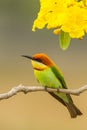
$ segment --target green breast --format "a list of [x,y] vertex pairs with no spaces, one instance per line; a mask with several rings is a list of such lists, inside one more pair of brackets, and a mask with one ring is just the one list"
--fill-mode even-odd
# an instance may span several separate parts
[[[57,72],[57,69],[53,68],[48,68],[42,71],[34,70],[34,75],[35,73],[36,78],[41,85],[44,86],[52,88],[67,88],[66,85],[64,78],[62,76],[58,70]],[[69,101],[66,94],[62,93],[60,93],[54,92],[54,94],[58,96],[66,102],[70,102]],[[55,72],[56,71],[56,74]]]
[[34,73],[36,77],[36,78],[38,81],[42,86],[46,86],[52,88],[62,88],[62,84],[60,82],[51,69],[52,68],[48,68],[46,69],[41,71],[35,70],[34,69]]

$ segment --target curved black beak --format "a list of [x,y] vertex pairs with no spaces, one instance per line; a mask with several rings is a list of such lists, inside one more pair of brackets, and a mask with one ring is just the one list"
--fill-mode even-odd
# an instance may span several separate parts
[[29,59],[34,60],[33,57],[25,55],[21,55],[21,56]]

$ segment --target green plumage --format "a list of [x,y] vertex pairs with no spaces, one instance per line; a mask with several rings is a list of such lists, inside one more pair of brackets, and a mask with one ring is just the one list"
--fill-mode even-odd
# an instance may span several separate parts
[[[39,53],[41,54],[35,54],[33,57],[24,55],[22,56],[30,59],[31,59],[32,65],[34,69],[34,73],[36,78],[41,85],[41,86],[45,87],[54,88],[58,89],[56,88],[62,88],[60,89],[64,88],[67,89],[67,86],[62,74],[59,69],[48,56],[43,53]],[[82,115],[82,114],[79,109],[75,106],[71,97],[69,94],[54,92],[49,92],[50,95],[51,93],[51,95],[65,106],[67,107],[68,111],[69,111],[72,118],[74,118],[78,115]]]
[[[67,89],[67,86],[63,77],[61,73],[57,68],[58,67],[52,66],[50,67],[49,67],[45,69],[40,71],[41,70],[34,70],[34,75],[35,73],[36,78],[41,85],[46,87],[53,88],[63,88]],[[52,96],[62,103],[63,105],[67,107],[69,111],[72,118],[77,117],[75,116],[80,115],[82,114],[79,109],[75,106],[70,95],[69,94],[54,92],[49,92]]]

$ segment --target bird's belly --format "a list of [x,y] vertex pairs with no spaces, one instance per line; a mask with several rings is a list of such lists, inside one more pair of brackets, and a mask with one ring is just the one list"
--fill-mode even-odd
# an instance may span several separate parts
[[35,76],[38,81],[42,86],[46,86],[52,88],[62,88],[62,86],[60,82],[56,77],[55,75],[51,70],[51,69],[46,70],[48,69],[42,71],[34,70],[34,72]]

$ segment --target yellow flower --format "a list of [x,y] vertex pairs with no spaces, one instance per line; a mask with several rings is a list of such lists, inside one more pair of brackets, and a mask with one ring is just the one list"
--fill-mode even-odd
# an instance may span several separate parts
[[87,0],[82,0],[84,5],[87,6]]
[[87,10],[86,3],[87,5],[87,0],[85,0],[78,2],[78,0],[40,0],[40,11],[39,11],[37,19],[34,22],[34,24],[32,29],[34,32],[36,28],[41,29],[45,27],[48,29],[54,29],[54,33],[58,34],[56,33],[58,32],[59,34],[59,30],[63,30],[65,32],[69,33],[70,37],[73,38],[82,38],[80,37],[84,36],[85,32],[87,32]]
[[66,12],[65,14],[67,7],[67,3],[69,6],[70,2],[71,1],[72,1],[73,4],[74,0],[69,0],[65,1],[67,0],[40,0],[40,4],[41,8],[40,6],[40,11],[39,11],[37,19],[34,21],[34,24],[32,29],[34,32],[36,27],[37,28],[42,29],[46,24],[48,29],[50,28],[54,28],[62,25],[62,23],[66,14]]
[[87,9],[81,8],[77,6],[73,6],[69,8],[67,14],[67,18],[64,22],[61,28],[64,32],[68,32],[70,36],[70,37],[75,38],[79,38],[83,36],[84,36],[85,32],[87,32]]

